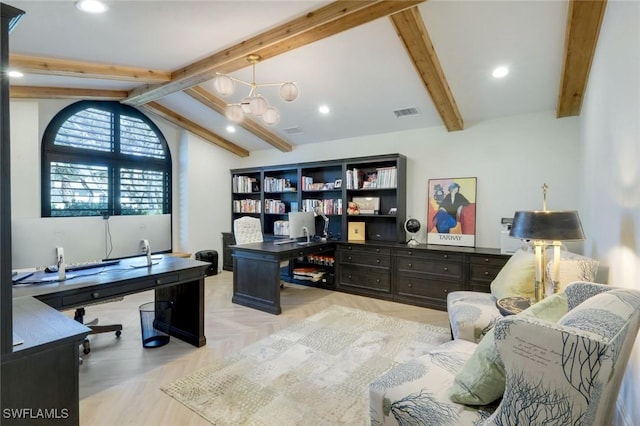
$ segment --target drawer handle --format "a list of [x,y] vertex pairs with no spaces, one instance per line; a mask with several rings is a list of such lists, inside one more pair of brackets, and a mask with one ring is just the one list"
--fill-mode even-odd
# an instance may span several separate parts
[[412,288],[413,284],[412,286],[412,283],[409,282],[408,285],[409,288]]
[[448,267],[444,266],[446,267],[443,267],[443,269],[444,271],[448,271]]
[[349,250],[352,250],[352,247],[350,246],[349,245],[347,249]]
[[412,263],[409,263],[408,266],[410,268],[412,268]]
[[449,255],[445,254],[442,256],[446,259],[448,259],[448,256]]
[[352,275],[350,274],[348,274],[348,278],[351,279],[352,277]]
[[485,262],[489,262],[489,259],[487,258],[484,259]]
[[380,279],[378,279],[380,278],[376,279],[376,283],[380,283]]
[[351,261],[352,259],[351,255],[350,257],[349,255],[348,260]]
[[412,256],[410,255],[412,255],[412,251],[408,251],[408,255]]
[[444,289],[444,291],[443,289],[444,293],[448,293],[448,289]]
[[302,252],[301,250],[299,253],[299,256],[303,256],[304,254],[303,250]]
[[93,292],[92,295],[93,298],[98,298],[100,296],[98,292]]
[[380,251],[380,250],[378,247],[376,250],[376,253],[379,253]]
[[486,270],[484,273],[485,276],[488,276],[489,274],[488,270],[487,272]]
[[380,263],[380,259],[376,259],[376,263],[379,264]]

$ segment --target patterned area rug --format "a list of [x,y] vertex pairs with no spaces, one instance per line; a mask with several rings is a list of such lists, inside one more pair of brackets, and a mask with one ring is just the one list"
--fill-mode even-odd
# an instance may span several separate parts
[[210,366],[180,379],[162,388],[164,392],[181,402],[215,425],[359,425],[369,425],[368,388],[370,382],[396,364],[420,356],[433,347],[450,339],[449,329],[334,305],[294,325],[269,336]]

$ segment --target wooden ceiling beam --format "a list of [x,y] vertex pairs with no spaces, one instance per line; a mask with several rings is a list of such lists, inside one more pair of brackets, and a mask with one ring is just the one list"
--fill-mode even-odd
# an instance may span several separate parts
[[245,57],[250,54],[258,54],[264,60],[331,36],[374,20],[414,6],[426,0],[372,0],[344,1],[334,2],[309,13],[193,63],[172,73],[171,82],[153,85],[144,85],[131,91],[128,98],[124,102],[131,105],[140,105],[200,84],[215,77],[216,72],[229,73],[250,66]]
[[18,54],[11,54],[9,59],[10,67],[26,74],[40,74],[89,78],[105,79],[143,83],[161,83],[171,81],[171,73],[166,71],[155,70],[114,65],[101,64],[89,62],[30,56]]
[[[293,148],[291,144],[255,121],[246,117],[238,125],[279,150],[283,152],[291,152]],[[200,86],[197,86],[183,90],[185,93],[215,111],[224,116],[227,103]]]
[[203,127],[179,114],[174,111],[155,102],[151,102],[141,106],[144,109],[156,115],[157,115],[174,124],[230,152],[241,157],[245,157],[249,156],[249,151],[227,140]]
[[462,130],[464,126],[463,120],[460,113],[432,44],[423,20],[417,6],[413,8],[396,13],[389,17],[394,26],[431,98],[448,131]]
[[562,74],[557,107],[557,118],[580,115],[582,104],[587,85],[590,69],[595,52],[600,30],[606,7],[607,0],[570,0],[569,5],[565,38],[565,47]]
[[72,88],[49,87],[31,86],[10,86],[10,97],[13,99],[75,99],[98,100],[111,100],[120,101],[127,96],[127,90],[110,90],[94,89]]

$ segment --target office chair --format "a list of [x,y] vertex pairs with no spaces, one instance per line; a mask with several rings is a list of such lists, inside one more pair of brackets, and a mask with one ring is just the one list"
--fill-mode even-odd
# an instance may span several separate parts
[[263,242],[263,237],[260,219],[248,216],[244,216],[234,220],[234,233],[236,244],[245,244],[259,242]]
[[[116,337],[120,337],[123,328],[122,324],[101,325],[97,325],[98,321],[97,318],[86,324],[83,321],[85,313],[85,307],[75,309],[74,317],[74,321],[75,320],[86,326],[90,329],[89,335],[94,334],[109,332],[115,332]],[[83,354],[89,354],[91,349],[90,346],[90,342],[87,335],[83,342]],[[123,298],[117,298],[109,301],[123,300]],[[105,303],[104,301],[99,303]]]
[[[260,219],[247,216],[242,217],[234,220],[234,235],[236,244],[246,244],[259,242],[263,242],[263,237]],[[281,289],[285,288],[285,282],[281,280],[280,285]]]

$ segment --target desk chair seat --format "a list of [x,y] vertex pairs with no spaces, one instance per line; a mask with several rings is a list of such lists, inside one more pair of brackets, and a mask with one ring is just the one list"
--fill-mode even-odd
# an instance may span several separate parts
[[[91,330],[88,335],[94,334],[110,332],[115,332],[116,337],[120,337],[123,328],[122,324],[98,325],[98,320],[97,318],[87,323],[84,323],[85,307],[81,308],[77,308],[74,315],[74,319],[88,327]],[[91,350],[90,346],[90,342],[87,336],[83,342],[83,354],[89,354]],[[123,300],[123,298],[118,298],[110,301],[118,301]],[[104,301],[99,303],[105,303]]]

